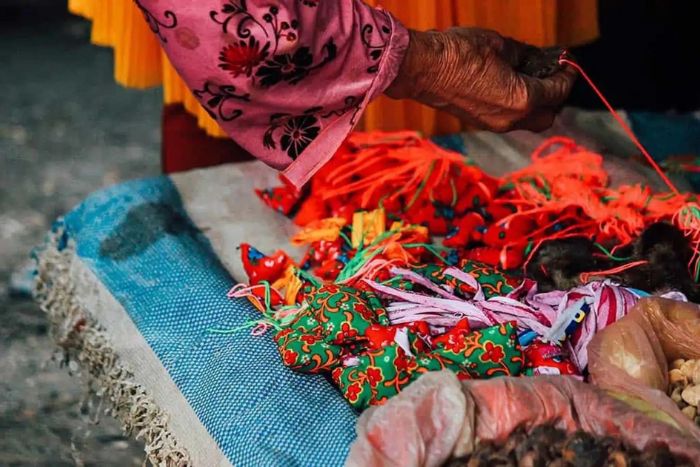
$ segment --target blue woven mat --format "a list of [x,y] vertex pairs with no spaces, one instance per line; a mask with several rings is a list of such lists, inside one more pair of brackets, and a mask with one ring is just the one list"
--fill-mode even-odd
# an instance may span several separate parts
[[206,237],[194,227],[183,209],[177,190],[167,177],[152,179],[126,183],[92,195],[64,218],[66,235],[75,241],[77,253],[121,304],[219,447],[234,465],[342,465],[354,436],[356,416],[340,395],[324,378],[293,373],[282,365],[271,336],[253,337],[246,330],[229,336],[211,333],[210,328],[234,328],[260,316],[246,301],[230,301],[225,294],[234,282],[213,252]]

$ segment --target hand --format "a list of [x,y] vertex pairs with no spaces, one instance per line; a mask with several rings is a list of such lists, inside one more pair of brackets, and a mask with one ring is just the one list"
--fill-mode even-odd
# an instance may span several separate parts
[[533,62],[532,55],[543,54],[542,50],[504,37],[493,31],[474,28],[453,28],[443,32],[422,32],[410,31],[410,43],[398,75],[385,94],[393,98],[410,98],[435,108],[446,111],[456,116],[466,123],[479,128],[499,132],[521,129],[540,131],[550,127],[557,111],[569,94],[577,73],[568,66],[555,69],[554,73],[546,77],[538,78],[519,72],[525,65]]

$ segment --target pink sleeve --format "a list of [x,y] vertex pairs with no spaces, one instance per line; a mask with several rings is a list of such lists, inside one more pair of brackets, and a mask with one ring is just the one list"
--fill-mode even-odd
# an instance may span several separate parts
[[159,37],[172,63],[203,106],[230,136],[250,153],[274,168],[281,170],[292,183],[300,187],[331,157],[354,126],[369,101],[384,91],[395,77],[408,44],[408,31],[384,10],[371,8],[359,0],[135,0],[155,34]]

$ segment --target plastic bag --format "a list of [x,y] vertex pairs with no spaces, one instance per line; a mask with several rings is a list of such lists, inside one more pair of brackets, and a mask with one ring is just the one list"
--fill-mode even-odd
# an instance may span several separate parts
[[666,393],[668,385],[668,361],[678,358],[697,358],[700,353],[700,308],[691,304],[658,298],[647,298],[640,301],[627,316],[596,334],[588,347],[588,368],[591,382],[633,406],[643,404],[663,413],[668,417],[659,414],[656,419],[673,419],[673,425],[696,440],[700,440],[700,429],[682,413]]
[[636,307],[646,315],[660,342],[668,362],[681,358],[686,359],[700,359],[700,306],[692,303],[656,298],[648,298],[640,301]]
[[439,466],[450,458],[469,454],[479,440],[502,441],[519,426],[529,430],[539,425],[548,424],[569,431],[581,429],[594,434],[614,436],[641,450],[650,443],[665,443],[674,454],[685,457],[700,466],[700,442],[684,436],[670,425],[650,418],[593,386],[568,377],[541,377],[519,378],[505,377],[488,380],[469,380],[460,383],[454,374],[448,371],[427,373],[384,405],[366,410],[358,420],[357,431],[358,436],[350,451],[346,466]]
[[665,391],[668,385],[668,369],[667,360],[663,352],[661,344],[647,316],[635,307],[629,314],[610,326],[598,332],[594,337],[588,347],[588,368],[592,381],[598,383],[607,383],[611,380],[627,380],[631,377],[635,380],[635,384]]

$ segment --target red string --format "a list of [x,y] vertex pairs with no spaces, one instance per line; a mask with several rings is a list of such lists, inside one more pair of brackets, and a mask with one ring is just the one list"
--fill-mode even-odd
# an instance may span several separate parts
[[639,260],[637,261],[631,262],[617,267],[601,271],[589,272],[581,273],[579,277],[581,283],[584,284],[588,283],[590,278],[596,276],[603,276],[615,274],[619,273],[632,268],[646,264],[648,264],[648,260]]
[[630,127],[626,123],[622,117],[617,113],[591,79],[579,65],[566,57],[566,52],[559,58],[559,63],[569,65],[576,69],[587,82],[620,125],[634,144],[642,153],[653,168],[659,175],[674,194],[679,194],[679,191],[666,175],[661,168],[640,142]]

